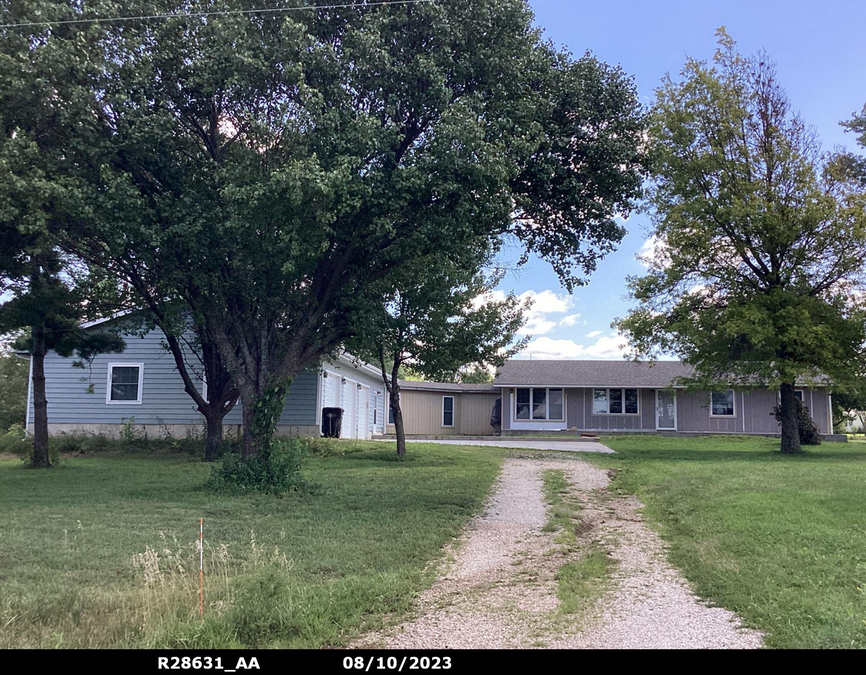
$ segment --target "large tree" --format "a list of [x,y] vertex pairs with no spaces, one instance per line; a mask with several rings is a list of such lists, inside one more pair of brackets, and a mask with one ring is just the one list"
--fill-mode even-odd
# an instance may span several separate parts
[[[42,79],[60,92],[46,100],[74,118],[65,147],[46,152],[50,181],[74,185],[80,200],[61,204],[65,218],[90,227],[90,234],[67,243],[73,251],[82,242],[90,256],[136,263],[153,271],[158,297],[182,300],[219,351],[243,402],[244,458],[266,451],[292,377],[353,335],[382,283],[428,256],[466,247],[497,248],[507,237],[552,263],[567,288],[580,282],[625,233],[613,217],[630,209],[641,188],[643,118],[631,79],[587,54],[577,60],[542,41],[524,0],[444,0],[434,3],[318,3],[298,10],[296,3],[216,0],[206,6],[211,15],[122,22],[42,24],[3,29],[5,53],[16,64],[41,64],[64,43],[70,58],[52,61]],[[68,3],[29,0],[6,14],[21,21],[98,17],[99,10]],[[189,4],[160,0],[142,14],[175,14],[189,11]],[[26,89],[27,78],[11,74],[13,85]],[[143,6],[133,3],[125,11],[135,15]]]
[[714,64],[689,59],[678,82],[667,76],[658,90],[650,128],[655,177],[650,201],[658,252],[648,260],[648,274],[630,280],[630,291],[638,306],[618,323],[639,356],[652,356],[661,351],[676,353],[696,368],[691,385],[709,387],[723,382],[744,387],[778,387],[781,401],[781,451],[799,453],[794,386],[798,381],[846,383],[864,372],[864,313],[860,293],[866,248],[866,196],[853,180],[840,180],[827,166],[813,133],[794,113],[766,54],[749,59],[739,54],[732,39],[721,29]]
[[384,292],[379,305],[365,310],[370,319],[349,346],[379,365],[394,420],[398,457],[406,454],[405,434],[400,397],[400,370],[408,365],[414,373],[432,380],[453,380],[461,369],[469,365],[498,366],[524,346],[525,341],[515,341],[516,334],[523,323],[524,306],[512,294],[500,300],[492,298],[491,291],[502,275],[495,273],[486,276],[479,268],[462,259],[459,263],[445,259],[433,257],[393,280],[394,285]]

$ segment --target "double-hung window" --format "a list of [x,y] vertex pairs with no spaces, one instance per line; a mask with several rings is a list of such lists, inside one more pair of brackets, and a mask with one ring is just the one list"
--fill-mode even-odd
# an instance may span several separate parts
[[735,397],[733,388],[725,390],[711,392],[711,403],[710,414],[714,417],[735,417]]
[[109,363],[108,368],[108,378],[106,396],[106,404],[141,404],[142,400],[143,364],[123,363]]
[[631,415],[635,415],[639,413],[639,398],[638,389],[628,388],[612,388],[610,389],[594,389],[592,398],[593,410],[593,415],[619,415],[624,414]]
[[564,397],[562,388],[517,388],[515,394],[515,420],[559,421],[564,419]]
[[442,427],[454,427],[454,396],[443,396],[442,403]]

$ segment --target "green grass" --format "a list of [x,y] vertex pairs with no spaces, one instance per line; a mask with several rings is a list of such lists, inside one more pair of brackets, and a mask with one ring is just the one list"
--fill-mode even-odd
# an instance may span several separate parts
[[577,561],[563,565],[560,569],[557,576],[558,586],[558,596],[560,600],[560,612],[568,615],[581,614],[591,607],[604,592],[609,581],[613,563],[610,557],[606,553],[596,546],[591,546],[584,556]]
[[645,517],[671,545],[671,560],[690,579],[701,596],[737,612],[748,624],[766,632],[766,645],[781,648],[831,648],[866,647],[866,448],[859,444],[826,443],[799,456],[783,456],[778,451],[778,439],[723,437],[673,438],[636,436],[603,439],[618,455],[583,456],[604,467],[619,469],[614,488],[638,495],[646,506]]
[[579,507],[569,496],[569,484],[565,477],[565,471],[552,469],[543,471],[543,491],[545,499],[549,506],[547,511],[548,519],[542,530],[546,532],[560,531],[564,535],[573,539],[573,530]]
[[[316,489],[282,498],[265,495],[223,496],[201,490],[212,467],[182,456],[70,458],[48,472],[25,468],[16,460],[0,460],[0,647],[116,647],[161,646],[206,647],[259,646],[308,647],[343,644],[364,627],[375,627],[409,609],[416,593],[431,583],[431,563],[440,559],[443,545],[458,532],[483,502],[500,467],[503,452],[476,447],[412,444],[407,461],[395,461],[392,444],[341,442],[336,455],[307,457],[302,471]],[[206,544],[206,621],[198,622],[198,557],[195,547],[199,516],[204,518]]]

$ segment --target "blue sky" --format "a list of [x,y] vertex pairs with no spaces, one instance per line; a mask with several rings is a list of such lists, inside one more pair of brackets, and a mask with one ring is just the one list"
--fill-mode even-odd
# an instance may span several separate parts
[[[678,74],[687,56],[710,60],[715,48],[714,30],[723,24],[745,54],[765,49],[777,63],[779,78],[804,120],[816,128],[825,148],[843,145],[853,149],[853,139],[838,124],[866,104],[866,1],[862,0],[689,0],[529,0],[547,37],[579,56],[587,49],[608,63],[619,64],[635,78],[641,100],[648,105],[663,74]],[[634,214],[626,223],[628,233],[617,252],[603,260],[588,284],[569,297],[548,265],[536,259],[505,278],[499,289],[536,296],[535,310],[526,328],[534,338],[522,356],[540,358],[620,358],[622,340],[610,329],[611,320],[625,314],[629,306],[626,296],[625,277],[644,270],[634,257],[647,239],[648,217]]]

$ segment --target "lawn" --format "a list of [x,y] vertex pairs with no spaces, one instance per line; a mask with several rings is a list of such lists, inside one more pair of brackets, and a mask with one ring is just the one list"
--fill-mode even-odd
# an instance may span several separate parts
[[[375,627],[409,609],[414,596],[431,582],[430,563],[440,558],[442,547],[481,506],[500,468],[503,452],[475,447],[412,444],[407,461],[396,461],[392,444],[341,442],[336,453],[307,457],[303,472],[312,486],[307,492],[282,498],[262,495],[222,496],[201,489],[211,468],[186,456],[98,457],[65,460],[60,467],[45,471],[24,468],[17,460],[0,460],[0,647],[231,647],[254,646],[313,647],[344,644],[364,627]],[[195,547],[200,516],[204,518],[206,579],[205,622],[198,621],[198,554]]]
[[646,506],[645,516],[670,544],[672,562],[684,572],[702,597],[735,611],[750,625],[766,632],[766,645],[781,648],[866,648],[866,447],[860,444],[826,443],[799,456],[782,456],[778,451],[778,439],[717,437],[679,438],[632,436],[603,439],[618,455],[588,455],[584,458],[606,467],[619,469],[613,487],[638,495]]

